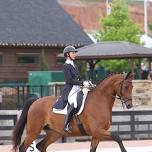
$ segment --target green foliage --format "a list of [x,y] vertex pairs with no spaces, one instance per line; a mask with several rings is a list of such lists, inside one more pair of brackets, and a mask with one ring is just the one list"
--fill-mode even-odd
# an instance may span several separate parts
[[150,24],[148,25],[150,30],[152,31],[152,24]]
[[86,61],[79,61],[75,62],[77,63],[80,73],[80,74],[83,79],[86,79],[87,77],[87,72],[86,68],[87,64],[86,66]]
[[[111,7],[112,11],[111,14],[106,17],[102,20],[101,21],[101,28],[97,36],[98,41],[126,41],[138,44],[140,44],[140,40],[138,35],[140,34],[140,31],[138,27],[131,19],[129,15],[126,0],[113,0],[112,3]],[[99,65],[105,64],[105,66],[104,66],[107,70],[114,71],[119,71],[119,72],[127,70],[129,68],[128,63],[126,60],[112,60],[108,61],[104,61],[104,63],[100,63]]]
[[130,68],[127,60],[122,59],[120,60],[116,60],[112,59],[114,60],[103,61],[98,64],[99,67],[106,67],[104,68],[108,71],[115,72],[115,71],[120,72],[124,71],[125,72],[129,71]]
[[42,49],[41,54],[41,70],[44,71],[48,71],[49,70],[49,66],[46,60],[45,51],[46,50]]

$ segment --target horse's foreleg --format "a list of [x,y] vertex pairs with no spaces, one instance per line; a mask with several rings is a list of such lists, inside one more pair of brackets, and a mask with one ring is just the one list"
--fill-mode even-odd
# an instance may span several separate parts
[[111,139],[117,142],[118,143],[121,150],[121,152],[127,152],[122,142],[122,139],[119,137],[120,136],[115,133],[113,133],[103,129],[102,129],[98,131],[98,135],[100,135],[100,138],[98,139]]
[[47,133],[44,139],[38,143],[36,147],[39,149],[37,150],[40,150],[42,152],[46,152],[47,147],[61,137],[62,135],[57,132],[53,130],[48,131],[45,133]]
[[91,143],[90,152],[96,152],[97,147],[99,143],[100,139],[95,137],[92,137]]
[[112,139],[118,143],[121,150],[121,152],[127,152],[122,142],[122,140],[119,135],[115,134],[117,133],[112,133],[111,131],[111,135]]

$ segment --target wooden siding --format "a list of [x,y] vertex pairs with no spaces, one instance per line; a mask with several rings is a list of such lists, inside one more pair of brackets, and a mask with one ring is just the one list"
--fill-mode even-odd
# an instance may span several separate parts
[[[4,63],[0,64],[0,73],[1,71],[0,78],[0,82],[27,82],[28,76],[28,71],[32,71],[41,70],[41,65],[40,63],[36,64],[21,64],[17,63],[17,57],[19,54],[30,53],[28,54],[35,53],[39,54],[39,58],[41,61],[41,53],[42,49],[40,48],[0,48],[0,52],[3,58],[3,62]],[[51,48],[49,49],[45,49],[45,54],[46,60],[49,66],[49,70],[61,70],[61,65],[58,65],[57,62],[56,55],[62,51],[61,47],[60,49],[54,48],[56,49]]]

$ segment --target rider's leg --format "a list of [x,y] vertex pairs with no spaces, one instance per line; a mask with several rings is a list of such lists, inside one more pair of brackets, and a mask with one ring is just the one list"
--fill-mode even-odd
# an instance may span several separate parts
[[66,131],[70,131],[69,124],[75,112],[74,104],[72,103],[68,109],[67,116],[66,114],[64,125],[64,130]]

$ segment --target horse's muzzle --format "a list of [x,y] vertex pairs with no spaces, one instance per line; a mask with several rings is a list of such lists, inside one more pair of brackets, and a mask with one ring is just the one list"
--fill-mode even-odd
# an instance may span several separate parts
[[133,108],[132,107],[133,105],[129,103],[126,104],[127,109]]

